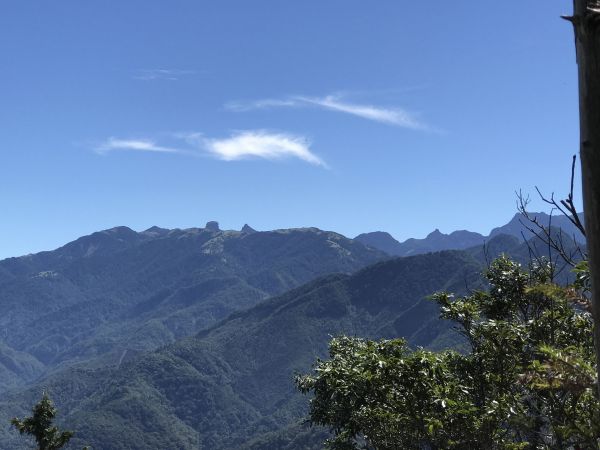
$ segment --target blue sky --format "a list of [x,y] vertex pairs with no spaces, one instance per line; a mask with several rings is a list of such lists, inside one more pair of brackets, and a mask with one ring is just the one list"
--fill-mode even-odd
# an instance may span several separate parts
[[122,224],[140,231],[153,225],[171,228],[201,226],[208,220],[219,220],[222,228],[236,229],[247,223],[259,230],[304,226],[335,230],[351,237],[364,231],[387,230],[399,239],[424,236],[436,227],[445,232],[464,228],[486,233],[515,214],[515,189],[533,193],[534,186],[563,195],[568,185],[570,159],[578,144],[576,68],[571,27],[558,17],[572,8],[567,0],[484,2],[428,2],[335,0],[202,2],[194,0],[58,1],[8,0],[0,4],[0,124],[0,206],[0,258],[55,248],[81,235]]

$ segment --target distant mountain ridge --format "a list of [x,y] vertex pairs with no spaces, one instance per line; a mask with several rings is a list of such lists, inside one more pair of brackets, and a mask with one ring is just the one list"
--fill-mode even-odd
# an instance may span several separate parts
[[156,348],[209,327],[231,313],[330,273],[351,273],[377,261],[387,258],[385,254],[336,233],[310,228],[256,232],[247,226],[243,231],[220,230],[216,222],[210,222],[207,227],[171,230],[155,227],[139,232],[121,226],[84,236],[55,250],[0,261],[0,391],[26,384],[59,367],[94,359],[100,364],[113,364],[139,352]]
[[[568,217],[563,215],[549,215],[545,213],[530,213],[530,217],[537,219],[539,223],[545,227],[550,227],[561,230],[568,237],[572,237],[576,242],[584,243],[585,239],[578,229],[574,226]],[[518,213],[506,224],[500,227],[494,228],[490,233],[489,238],[502,234],[506,234],[516,236],[522,241],[526,239],[530,239],[533,235],[523,224],[535,229],[535,227],[529,225],[528,220]],[[579,213],[580,222],[584,223],[583,213]]]
[[[487,237],[477,232],[463,230],[455,231],[449,234],[445,234],[436,229],[423,239],[410,238],[402,242],[397,241],[390,233],[379,231],[360,234],[353,239],[394,256],[407,256],[445,250],[461,250],[480,245],[494,237],[503,234],[516,237],[522,242],[534,236],[523,224],[527,224],[527,220],[518,212],[507,224],[494,228]],[[576,241],[583,243],[584,238],[579,231],[566,216],[560,215],[549,216],[545,213],[531,213],[531,218],[535,217],[542,225],[561,229],[569,237],[574,237]],[[583,215],[579,217],[583,222]]]

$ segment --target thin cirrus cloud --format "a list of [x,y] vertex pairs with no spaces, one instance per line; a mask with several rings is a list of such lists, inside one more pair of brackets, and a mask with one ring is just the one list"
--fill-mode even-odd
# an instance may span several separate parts
[[133,151],[142,152],[165,153],[183,153],[183,151],[175,148],[167,147],[156,144],[155,141],[147,139],[120,139],[111,137],[93,149],[98,153],[105,154],[114,151]]
[[418,130],[429,130],[428,126],[420,121],[412,114],[401,108],[393,108],[383,107],[366,104],[358,104],[345,101],[338,95],[328,95],[323,97],[293,96],[287,97],[283,99],[264,99],[248,102],[231,102],[224,105],[226,109],[237,112],[244,112],[258,109],[279,108],[300,108],[315,107],[327,110],[348,114],[369,120],[400,127]]
[[327,168],[326,163],[312,151],[310,143],[305,137],[284,133],[277,133],[259,130],[237,132],[226,138],[209,138],[200,133],[177,133],[170,136],[181,145],[175,146],[167,146],[161,145],[150,139],[126,139],[110,138],[95,147],[95,151],[100,154],[105,154],[116,151],[130,151],[154,153],[172,153],[190,156],[199,156],[208,155],[220,160],[229,162],[247,159],[262,159],[272,161],[294,158],[313,165]]
[[132,78],[136,80],[147,81],[152,81],[161,80],[176,81],[185,76],[193,75],[197,73],[197,71],[193,70],[169,69],[161,68],[156,68],[152,69],[141,69],[135,72]]

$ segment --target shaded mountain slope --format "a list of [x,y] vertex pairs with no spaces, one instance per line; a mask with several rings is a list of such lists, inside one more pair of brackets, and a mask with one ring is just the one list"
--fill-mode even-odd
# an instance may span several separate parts
[[[305,411],[306,399],[296,393],[292,381],[293,373],[307,371],[316,358],[325,356],[330,335],[346,334],[374,337],[406,336],[412,344],[438,347],[455,343],[447,325],[438,320],[436,306],[424,297],[440,289],[463,290],[466,282],[473,287],[479,282],[480,264],[465,252],[444,252],[382,262],[364,269],[353,275],[331,275],[262,302],[247,311],[235,313],[222,323],[193,337],[127,362],[108,376],[97,380],[96,389],[82,397],[67,387],[61,377],[50,381],[46,387],[60,399],[71,399],[61,405],[70,426],[78,430],[77,444],[90,443],[104,449],[135,448],[237,448],[248,440],[296,423]],[[15,396],[11,402],[13,409],[22,397]]]
[[48,370],[54,370],[75,362],[102,357],[96,364],[117,363],[123,359],[123,352],[148,350],[167,344],[212,325],[234,311],[247,308],[266,298],[300,285],[325,274],[334,272],[351,273],[386,256],[382,253],[338,234],[313,228],[254,232],[221,231],[214,225],[208,228],[166,230],[155,227],[140,233],[125,227],[119,227],[85,236],[54,251],[0,261],[0,342],[16,354],[31,356],[32,376],[22,376],[13,371],[0,369],[0,388],[26,383],[41,373],[38,362]]

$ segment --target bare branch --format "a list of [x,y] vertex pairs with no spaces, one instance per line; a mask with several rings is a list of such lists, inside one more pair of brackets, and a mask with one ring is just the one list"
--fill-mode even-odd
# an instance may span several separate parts
[[[575,235],[571,236],[572,242],[576,244],[574,247],[565,241],[563,230],[559,228],[557,232],[553,232],[552,227],[553,212],[558,211],[566,217],[573,225],[585,238],[585,229],[581,221],[575,205],[573,197],[576,156],[573,156],[571,168],[570,190],[566,198],[557,202],[553,192],[548,199],[536,186],[535,188],[541,200],[552,206],[549,222],[547,226],[541,223],[537,217],[528,212],[529,196],[525,197],[521,190],[517,194],[517,208],[525,220],[519,220],[523,227],[547,246],[548,258],[552,264],[552,255],[553,251],[557,253],[562,258],[566,265],[573,266],[581,259],[586,259],[586,255],[577,243]],[[537,252],[537,249],[533,249],[528,244],[530,255]],[[564,268],[559,271],[550,275],[558,275]],[[536,260],[539,259],[539,254],[536,254]]]

